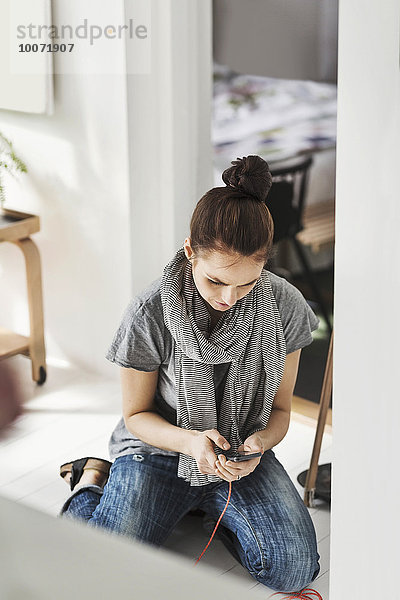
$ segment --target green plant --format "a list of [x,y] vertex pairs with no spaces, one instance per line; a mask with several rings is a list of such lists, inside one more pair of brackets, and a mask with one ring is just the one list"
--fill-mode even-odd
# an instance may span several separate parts
[[16,178],[16,172],[27,172],[27,168],[24,162],[15,154],[11,141],[9,140],[0,132],[0,207],[3,206],[5,199],[5,190],[3,180],[4,174],[8,173]]

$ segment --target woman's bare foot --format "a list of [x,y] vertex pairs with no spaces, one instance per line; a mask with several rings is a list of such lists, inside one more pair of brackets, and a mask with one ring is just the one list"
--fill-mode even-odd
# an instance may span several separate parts
[[[108,478],[108,475],[96,469],[92,468],[86,468],[83,472],[81,477],[79,483],[75,485],[74,490],[87,485],[94,485],[99,486],[103,488]],[[64,479],[69,486],[71,477],[71,473],[70,472],[65,475]]]
[[91,457],[85,457],[60,466],[60,475],[71,488],[71,482],[72,472],[74,475],[72,489],[76,489],[88,485],[95,485],[103,488],[108,478],[112,463],[104,459]]

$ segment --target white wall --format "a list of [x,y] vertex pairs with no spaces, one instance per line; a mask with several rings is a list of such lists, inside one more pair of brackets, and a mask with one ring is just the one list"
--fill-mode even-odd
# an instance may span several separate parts
[[[29,169],[30,174],[8,188],[8,206],[41,215],[42,231],[34,236],[42,255],[47,353],[51,358],[66,359],[86,369],[117,376],[117,369],[103,358],[129,299],[159,275],[189,233],[190,215],[199,197],[212,186],[212,159],[210,135],[211,87],[211,0],[153,0],[151,4],[151,71],[147,74],[111,75],[57,75],[55,81],[55,114],[50,117],[0,111],[0,130],[11,138]],[[24,335],[29,331],[23,263],[17,247],[3,243],[0,248],[0,323]],[[115,50],[107,59],[111,71],[134,73],[134,57],[127,46],[127,53]],[[55,24],[68,21],[68,3],[53,2]],[[123,23],[128,4],[119,0],[114,6],[115,23]],[[94,23],[102,4],[85,16]]]
[[[41,251],[44,290],[45,329],[48,357],[70,360],[86,369],[114,375],[116,368],[103,358],[131,291],[130,264],[127,107],[126,96],[126,77],[117,75],[70,75],[55,76],[55,111],[52,117],[0,110],[0,130],[12,139],[16,151],[27,164],[29,171],[16,185],[12,180],[7,188],[7,207],[40,215],[42,230],[33,237]],[[3,326],[28,335],[29,326],[22,255],[15,245],[3,243],[0,247],[0,321]],[[68,22],[68,3],[56,2],[54,6],[53,23]],[[110,49],[108,58],[117,72],[125,59],[124,52]],[[122,2],[115,2],[115,21],[123,19]],[[96,14],[87,14],[88,18],[96,19]]]
[[[183,242],[189,231],[190,216],[199,198],[213,186],[211,133],[210,129],[212,89],[211,0],[152,0],[152,40],[151,73],[147,76],[128,75],[129,171],[131,186],[132,291],[134,295],[148,283],[161,275],[163,268]],[[128,54],[127,59],[128,72],[130,58]]]
[[334,385],[333,418],[334,441],[331,538],[331,600],[395,597],[398,592],[400,532],[399,505],[400,490],[399,467],[399,435],[400,413],[399,390],[399,352],[400,322],[398,317],[400,292],[400,209],[398,179],[400,159],[400,113],[399,28],[400,6],[397,0],[363,2],[356,0],[339,4],[339,58],[338,81],[339,94],[337,164]]
[[[232,600],[242,600],[247,594],[249,583],[238,578],[221,578],[218,571],[200,563],[195,566],[192,560],[184,559],[177,553],[153,547],[117,534],[65,518],[56,518],[0,496],[0,596],[2,600],[63,600],[78,599],[93,600],[113,598],[120,599],[146,598],[150,600],[177,600],[189,597],[193,600],[203,600],[206,596]],[[252,590],[252,598],[264,600],[266,594],[262,591]]]
[[337,32],[337,0],[245,0],[214,0],[214,56],[217,61],[230,67],[238,72],[270,77],[336,82]]

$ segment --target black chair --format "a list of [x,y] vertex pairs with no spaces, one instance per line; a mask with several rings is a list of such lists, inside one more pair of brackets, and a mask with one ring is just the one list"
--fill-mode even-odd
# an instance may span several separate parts
[[314,299],[319,306],[323,317],[327,324],[329,332],[332,333],[332,326],[327,308],[320,292],[303,247],[296,236],[303,228],[302,220],[305,196],[307,188],[309,172],[313,162],[312,156],[306,156],[295,159],[278,163],[271,163],[270,167],[273,182],[266,201],[274,222],[274,244],[286,239],[291,243],[302,266],[304,275],[311,289]]

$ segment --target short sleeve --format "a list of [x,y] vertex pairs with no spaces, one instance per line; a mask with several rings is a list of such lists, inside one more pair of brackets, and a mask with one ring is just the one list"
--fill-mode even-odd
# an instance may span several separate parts
[[286,342],[286,350],[287,354],[291,353],[312,343],[312,332],[318,328],[319,324],[319,320],[298,289],[283,278],[275,277],[277,285],[276,284],[275,296],[281,318],[282,325]]
[[142,371],[148,372],[157,370],[163,361],[164,347],[162,331],[158,322],[162,316],[158,315],[152,315],[146,307],[133,299],[125,311],[122,320],[111,344],[105,356],[108,360],[126,368],[133,368]]

